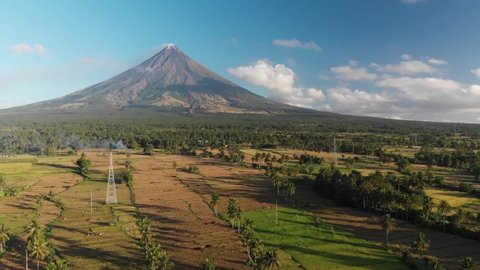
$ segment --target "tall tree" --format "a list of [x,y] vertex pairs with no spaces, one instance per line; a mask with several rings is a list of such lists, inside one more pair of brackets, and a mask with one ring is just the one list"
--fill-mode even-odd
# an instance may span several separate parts
[[422,232],[419,232],[411,247],[413,251],[423,256],[429,250],[430,246],[430,242]]
[[260,268],[266,270],[273,270],[280,269],[280,265],[278,257],[276,252],[272,250],[266,251],[260,263]]
[[46,240],[42,237],[40,237],[29,242],[29,247],[31,254],[31,256],[35,258],[37,263],[37,270],[41,269],[40,268],[40,261],[42,261],[48,256],[49,252],[48,244]]
[[51,260],[50,260],[45,269],[46,270],[68,270],[68,264],[67,260],[60,258],[56,257]]
[[216,265],[215,265],[214,261],[208,258],[204,260],[202,264],[202,269],[205,270],[214,270],[216,269]]
[[140,220],[138,224],[140,228],[141,238],[141,242],[146,250],[148,249],[151,239],[151,221],[148,217],[144,217],[144,218]]
[[442,216],[443,227],[444,233],[446,229],[447,216],[450,211],[451,213],[452,208],[449,203],[444,200],[442,200],[439,204],[437,208],[438,213]]
[[211,196],[210,206],[212,209],[216,217],[218,214],[217,209],[220,199],[220,197],[218,193],[214,192]]
[[2,253],[5,249],[6,243],[10,238],[10,237],[5,228],[5,226],[3,223],[0,227],[0,253]]
[[232,230],[234,227],[234,220],[237,215],[237,209],[238,207],[236,198],[230,197],[228,203],[227,211],[227,215],[229,218],[232,226]]
[[461,260],[460,261],[460,269],[463,270],[476,270],[480,269],[479,264],[476,262],[470,257],[466,257]]
[[382,229],[385,231],[386,235],[386,240],[385,244],[388,248],[389,240],[389,236],[390,232],[391,232],[397,228],[397,224],[396,224],[394,219],[392,218],[390,214],[385,214],[381,226],[382,224]]

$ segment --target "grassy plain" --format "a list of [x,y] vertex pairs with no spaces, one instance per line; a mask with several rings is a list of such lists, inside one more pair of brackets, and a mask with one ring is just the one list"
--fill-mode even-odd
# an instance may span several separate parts
[[353,269],[357,270],[372,269],[390,269],[394,270],[409,269],[396,255],[373,243],[356,237],[349,233],[321,221],[317,223],[311,214],[291,208],[279,208],[278,213],[279,224],[274,226],[275,210],[263,210],[248,212],[244,216],[253,220],[255,225],[255,230],[263,241],[267,248],[277,250],[282,254],[288,254],[283,256],[281,261],[282,269]]

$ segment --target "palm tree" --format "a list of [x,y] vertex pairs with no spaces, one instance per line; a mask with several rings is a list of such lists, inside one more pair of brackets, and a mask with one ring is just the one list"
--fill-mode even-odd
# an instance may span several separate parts
[[219,215],[218,214],[217,209],[220,199],[220,198],[219,194],[215,192],[211,195],[211,199],[210,206],[214,212],[215,216]]
[[447,223],[446,217],[448,214],[452,209],[452,208],[449,203],[444,200],[442,200],[438,206],[437,210],[438,212],[442,217],[443,225],[443,229],[445,233],[445,229],[446,221]]
[[164,270],[169,270],[173,268],[174,267],[174,263],[170,260],[170,256],[168,255],[166,251],[161,251],[158,255],[159,268],[157,269]]
[[458,208],[455,215],[454,216],[454,224],[455,228],[460,228],[458,227],[464,226],[462,225],[468,221],[468,216],[466,211],[462,208]]
[[29,240],[38,239],[40,236],[41,231],[40,226],[37,219],[33,219],[27,226],[26,229],[27,235],[27,239]]
[[4,250],[6,245],[6,243],[10,238],[10,237],[5,228],[5,226],[3,223],[0,228],[0,252],[1,254]]
[[242,209],[238,206],[237,206],[234,213],[234,218],[237,220],[238,224],[237,228],[238,232],[240,232],[242,217],[243,219],[243,213]]
[[291,198],[295,193],[296,192],[296,188],[295,184],[289,181],[289,183],[288,181],[285,187],[285,194],[287,198]]
[[130,172],[131,171],[132,161],[132,160],[128,158],[125,162],[125,168],[126,172]]
[[162,250],[161,245],[157,243],[154,243],[150,244],[146,252],[148,263],[149,261],[148,268],[150,270],[169,270],[173,268],[174,264],[170,259],[170,256],[166,253],[167,252]]
[[231,197],[229,199],[227,210],[227,214],[230,219],[231,225],[232,225],[232,229],[234,228],[234,224],[233,219],[236,217],[237,213],[236,214],[238,206],[237,205],[237,201],[235,198]]
[[275,270],[280,268],[280,265],[279,260],[275,251],[271,250],[270,250],[266,252],[265,253],[260,263],[260,269],[269,270]]
[[35,258],[37,262],[37,270],[39,270],[40,261],[42,261],[47,257],[49,253],[49,249],[48,244],[46,240],[42,238],[38,238],[33,240],[29,242],[29,248],[31,252],[31,256]]
[[159,255],[161,250],[161,248],[160,244],[156,243],[152,243],[147,247],[146,251],[146,255],[148,262],[148,269],[151,270],[155,270],[159,269],[160,265],[159,259]]
[[424,199],[422,210],[424,216],[428,221],[429,217],[429,216],[433,208],[433,201],[431,197],[425,196]]
[[144,217],[146,218],[141,219],[139,223],[140,230],[141,236],[141,243],[143,243],[145,249],[147,249],[149,244],[151,240],[151,222],[149,218],[148,217]]
[[419,232],[416,239],[413,243],[411,247],[413,251],[423,256],[429,249],[430,247],[430,241],[426,239],[426,236],[421,232]]
[[203,270],[215,270],[216,268],[216,266],[213,260],[207,258],[202,264],[202,266]]
[[477,262],[473,261],[474,260],[470,257],[466,257],[461,260],[460,261],[461,266],[460,267],[461,270],[477,270],[479,266]]
[[68,262],[64,259],[56,257],[52,260],[50,260],[45,269],[46,270],[67,270],[68,268]]
[[386,214],[384,217],[384,218],[381,225],[382,225],[382,229],[385,231],[386,235],[386,240],[385,244],[388,248],[389,240],[389,236],[390,232],[391,232],[397,228],[397,224],[396,224],[394,219],[392,218],[390,214]]

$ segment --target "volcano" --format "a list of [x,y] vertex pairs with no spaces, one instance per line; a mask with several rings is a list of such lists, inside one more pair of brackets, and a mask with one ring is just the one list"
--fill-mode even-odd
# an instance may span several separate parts
[[39,113],[44,112],[68,112],[72,113],[84,111],[90,111],[100,108],[104,110],[131,107],[153,108],[157,110],[171,110],[195,113],[224,113],[243,114],[247,113],[260,114],[275,114],[309,110],[298,108],[273,101],[253,93],[216,74],[195,61],[174,45],[167,45],[164,49],[144,62],[112,78],[63,97],[15,108],[14,111],[31,112]]

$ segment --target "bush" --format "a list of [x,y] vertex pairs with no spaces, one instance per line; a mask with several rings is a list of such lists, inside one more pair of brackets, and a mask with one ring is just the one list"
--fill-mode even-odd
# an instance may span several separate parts
[[199,169],[195,166],[190,166],[183,169],[185,170],[183,171],[194,174],[198,174],[199,173]]
[[459,189],[464,192],[471,193],[475,190],[472,184],[468,183],[462,183],[459,185]]

